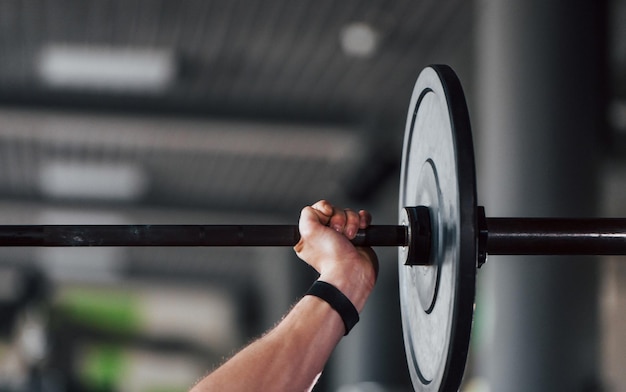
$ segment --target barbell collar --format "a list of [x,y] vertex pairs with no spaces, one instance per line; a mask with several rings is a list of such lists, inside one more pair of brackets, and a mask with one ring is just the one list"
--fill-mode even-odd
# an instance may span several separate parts
[[431,251],[433,238],[432,233],[433,229],[431,221],[430,208],[423,206],[405,207],[402,212],[402,225],[398,227],[405,227],[407,231],[407,237],[402,245],[403,248],[401,254],[404,259],[403,261],[405,265],[429,265],[433,263],[433,259]]

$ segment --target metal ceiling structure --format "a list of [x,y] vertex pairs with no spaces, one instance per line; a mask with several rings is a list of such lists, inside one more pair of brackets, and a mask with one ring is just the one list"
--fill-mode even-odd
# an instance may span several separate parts
[[[333,1],[272,2],[258,1],[8,1],[0,3],[0,105],[34,111],[5,114],[0,127],[2,166],[0,197],[44,201],[47,196],[38,191],[38,165],[57,159],[84,164],[103,162],[133,163],[148,175],[149,188],[138,202],[177,207],[289,211],[320,197],[369,199],[386,180],[396,181],[406,107],[415,78],[423,66],[431,62],[449,62],[469,81],[471,66],[472,3],[460,1],[437,2]],[[165,52],[171,68],[167,81],[154,88],[130,88],[130,82],[120,86],[83,84],[69,85],[51,83],[42,71],[47,54],[56,48],[81,48],[93,52],[105,50]],[[254,152],[256,130],[262,143],[283,140],[273,150]],[[205,133],[203,142],[186,151],[171,140],[191,144]],[[80,118],[79,111],[100,116],[95,120]],[[144,142],[148,139],[160,140],[159,146]],[[321,153],[333,144],[335,152]],[[310,139],[321,131],[318,143]],[[360,179],[346,183],[353,175]],[[237,140],[221,142],[224,137]]]
[[[146,177],[147,188],[134,203],[174,207],[242,210],[289,211],[320,197],[368,200],[390,181],[395,187],[406,107],[415,78],[423,66],[434,62],[451,64],[459,74],[471,99],[473,84],[473,23],[474,3],[454,0],[444,2],[380,1],[228,1],[14,1],[0,2],[0,106],[28,111],[1,112],[0,137],[2,168],[0,175],[0,198],[46,201],[48,196],[40,191],[41,165],[58,160],[83,164],[120,162],[135,165]],[[161,53],[168,58],[169,76],[157,87],[133,88],[131,84],[54,84],[45,75],[46,54],[55,49],[82,49],[93,54],[108,50]],[[610,69],[612,73],[612,93],[623,102],[626,65],[623,28],[624,1],[612,2]],[[271,137],[284,142],[274,149],[291,152],[279,154],[269,150],[253,152],[256,141],[246,144],[260,127],[259,139],[272,143]],[[324,142],[337,147],[327,156],[310,138],[321,130]],[[204,141],[190,149],[169,142],[186,140],[189,146],[205,132]],[[116,58],[100,58],[101,67],[111,66]],[[228,136],[226,150],[215,140]],[[318,148],[317,155],[305,152]],[[146,138],[161,142],[145,143]]]

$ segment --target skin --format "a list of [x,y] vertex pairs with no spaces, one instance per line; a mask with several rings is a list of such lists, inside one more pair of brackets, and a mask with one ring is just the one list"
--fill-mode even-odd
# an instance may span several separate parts
[[[190,392],[221,391],[311,391],[330,355],[345,333],[344,325],[339,315],[325,301],[313,296],[304,296],[291,310],[276,327],[248,346],[198,383]],[[357,230],[366,228],[372,222],[369,212],[338,209],[325,200],[322,200],[302,210],[299,223],[301,240],[294,248],[297,255],[320,274],[319,279],[335,286],[349,298],[360,313],[375,284],[378,270],[378,260],[371,248],[356,248],[348,241],[355,237]]]

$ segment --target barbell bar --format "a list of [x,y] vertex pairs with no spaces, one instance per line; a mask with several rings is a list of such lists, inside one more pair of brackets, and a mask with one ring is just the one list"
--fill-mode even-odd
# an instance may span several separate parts
[[[35,225],[33,226],[0,226],[0,246],[18,246],[67,247],[100,246],[226,246],[238,247],[255,246],[294,246],[300,239],[298,226],[294,225]],[[404,246],[407,242],[407,228],[403,226],[379,225],[358,232],[352,243],[359,246]]]
[[[230,246],[234,247],[293,246],[301,239],[297,225],[0,225],[0,246],[7,247],[17,246],[30,247],[77,247],[106,246],[136,247],[168,246],[195,247]],[[626,219],[622,218],[486,218],[479,213],[479,232],[478,245],[485,253],[495,255],[626,255]],[[357,246],[381,246],[404,247],[412,245],[410,226],[413,222],[408,225],[375,225],[359,230],[352,243]],[[419,235],[431,242],[431,233],[427,226]],[[419,263],[408,261],[407,265],[426,264],[432,262],[428,255],[427,262]]]

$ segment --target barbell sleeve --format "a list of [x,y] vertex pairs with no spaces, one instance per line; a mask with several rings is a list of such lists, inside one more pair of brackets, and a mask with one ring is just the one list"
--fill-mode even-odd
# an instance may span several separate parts
[[590,218],[586,219],[568,218],[487,218],[487,253],[491,255],[626,255],[626,219],[620,218]]

